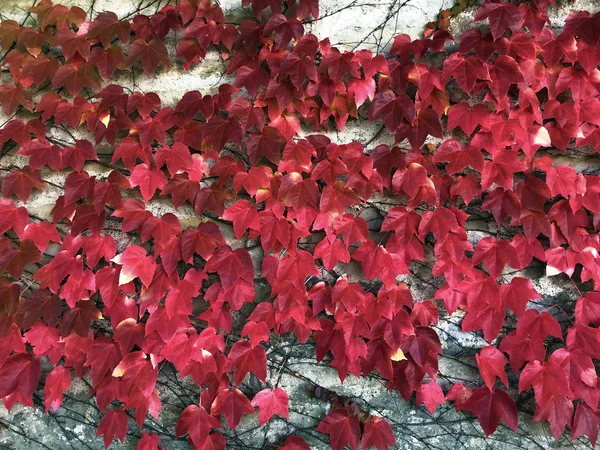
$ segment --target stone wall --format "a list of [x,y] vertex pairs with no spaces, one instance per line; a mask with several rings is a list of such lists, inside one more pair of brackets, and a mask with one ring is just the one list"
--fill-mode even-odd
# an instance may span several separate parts
[[[357,402],[369,413],[385,417],[393,425],[399,449],[478,449],[483,448],[508,449],[589,448],[588,440],[580,439],[570,444],[565,437],[555,443],[547,426],[530,422],[534,406],[530,397],[519,397],[520,420],[518,434],[503,425],[486,440],[476,420],[468,414],[458,413],[451,407],[441,407],[432,415],[424,408],[402,400],[398,393],[388,391],[383,381],[375,375],[361,380],[350,375],[342,385],[336,371],[324,363],[316,364],[314,347],[287,337],[270,342],[268,354],[269,380],[287,391],[290,397],[290,416],[288,420],[276,418],[260,428],[256,416],[246,416],[235,432],[226,432],[229,448],[252,449],[280,443],[290,434],[300,434],[314,450],[328,448],[326,436],[313,430],[330,407],[329,397],[334,394],[346,396]],[[417,38],[428,22],[436,18],[439,10],[453,6],[449,0],[321,0],[321,16],[317,22],[307,21],[306,28],[320,38],[329,37],[333,44],[346,49],[366,48],[376,51],[386,51],[394,35],[402,32]],[[102,449],[102,441],[94,436],[100,416],[94,401],[88,398],[89,382],[73,381],[62,407],[55,413],[44,414],[41,393],[35,394],[36,409],[16,405],[10,413],[0,405],[0,449],[31,450],[52,449]],[[114,81],[135,90],[159,93],[163,106],[174,106],[186,91],[199,90],[204,94],[214,93],[220,84],[232,81],[232,77],[224,74],[224,67],[217,54],[209,54],[206,60],[186,72],[174,65],[170,70],[162,70],[150,78],[123,72]],[[445,384],[479,380],[474,352],[487,344],[480,333],[460,333],[461,314],[457,313],[442,318],[436,328],[443,344],[444,356],[440,358],[440,383]],[[190,449],[183,439],[174,440],[174,425],[180,412],[188,405],[197,402],[199,392],[189,380],[182,380],[166,366],[160,373],[158,385],[164,406],[158,422],[148,417],[145,431],[155,431],[165,436],[161,443],[168,449]],[[574,287],[564,278],[546,276],[543,267],[534,267],[519,275],[531,278],[543,299],[536,304],[542,309],[557,304],[572,310],[577,294]],[[93,15],[105,10],[115,11],[120,17],[131,17],[137,13],[151,14],[167,3],[163,0],[63,0],[65,5],[78,5]],[[382,143],[392,144],[392,137],[381,131],[381,124],[353,120],[343,133],[329,132],[333,141],[341,143],[357,140],[371,148]],[[46,189],[33,195],[26,205],[32,215],[47,219],[56,199],[61,195],[64,176],[42,171]],[[431,260],[415,270],[418,276],[405,278],[416,299],[430,299],[441,285],[440,280],[431,276]],[[201,220],[188,205],[175,210],[167,201],[153,199],[147,206],[157,216],[171,211],[179,217],[184,227],[195,225]],[[32,0],[0,0],[0,17],[23,21],[31,20],[26,11]],[[229,22],[239,23],[249,16],[249,10],[238,8],[239,0],[225,0],[221,3]],[[597,157],[580,152],[567,160],[579,170],[598,170]],[[497,231],[493,222],[470,223],[469,237],[474,244],[486,233]],[[453,20],[450,30],[455,37],[472,22],[475,10],[466,10]],[[134,449],[141,432],[131,419],[128,437],[123,445],[112,444],[111,448]],[[552,11],[552,25],[558,27],[574,6],[565,1]],[[101,156],[99,164],[88,163],[84,170],[101,178],[111,170],[101,163],[108,161]],[[9,152],[0,162],[3,166],[26,165],[26,159]],[[579,0],[575,6],[593,12],[600,9],[598,0]],[[228,226],[219,223],[231,246],[241,246]],[[355,266],[349,265],[343,268],[351,279],[359,280],[361,275]],[[242,386],[249,392],[258,390],[257,381],[249,377]],[[105,144],[97,149],[98,154],[110,156],[112,149]],[[366,220],[380,220],[375,210]],[[259,264],[260,253],[255,253],[255,264]],[[48,258],[57,247],[47,249]],[[566,322],[565,316],[556,316],[559,321]],[[0,124],[7,120],[0,112]]]

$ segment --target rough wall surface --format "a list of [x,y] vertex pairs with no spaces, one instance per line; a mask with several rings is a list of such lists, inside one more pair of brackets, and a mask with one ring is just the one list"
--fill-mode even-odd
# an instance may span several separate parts
[[[330,407],[328,399],[333,393],[349,397],[371,413],[389,419],[397,437],[397,448],[453,449],[506,448],[540,449],[553,448],[590,448],[585,438],[571,443],[565,438],[555,442],[546,425],[532,423],[533,403],[527,398],[521,398],[519,429],[517,435],[502,425],[494,435],[485,440],[476,419],[451,408],[439,408],[432,416],[426,409],[404,401],[397,393],[388,391],[377,376],[360,379],[350,376],[341,385],[336,371],[324,363],[316,364],[314,347],[288,338],[270,342],[268,354],[269,381],[286,389],[290,396],[290,416],[288,420],[276,419],[259,428],[256,416],[247,416],[234,432],[229,432],[229,448],[265,448],[293,433],[301,434],[314,449],[328,448],[327,439],[314,429]],[[307,30],[322,38],[329,37],[333,45],[349,49],[366,48],[376,51],[385,51],[395,34],[406,33],[417,38],[428,21],[434,20],[440,10],[452,6],[448,0],[371,1],[367,0],[322,0],[320,21],[307,24]],[[41,410],[17,406],[9,413],[0,405],[0,449],[102,449],[102,441],[94,437],[100,415],[93,399],[87,399],[88,383],[84,380],[74,382],[65,397],[65,403],[56,413],[42,414]],[[133,90],[158,93],[164,106],[173,106],[190,89],[213,94],[220,84],[232,80],[224,72],[224,66],[215,53],[186,73],[176,65],[149,78],[122,73],[114,81]],[[443,344],[444,356],[440,358],[440,379],[448,383],[477,381],[478,377],[473,352],[487,344],[480,334],[460,332],[460,313],[442,318],[436,328]],[[190,448],[182,439],[174,440],[174,423],[184,407],[197,401],[198,392],[193,384],[166,368],[160,372],[159,387],[163,404],[160,420],[146,419],[147,430],[154,430],[171,439],[160,442],[169,449]],[[531,279],[543,298],[535,306],[541,310],[557,304],[569,310],[577,296],[575,288],[561,277],[546,276],[541,267],[530,269],[520,275]],[[157,0],[63,0],[63,4],[80,6],[93,15],[104,10],[115,11],[122,19],[139,13],[152,14],[168,2]],[[357,140],[370,148],[382,143],[393,144],[393,138],[382,131],[380,124],[356,121],[349,123],[344,133],[330,132],[332,140],[341,143]],[[27,204],[30,213],[46,219],[62,191],[64,176],[43,172],[46,190],[33,196]],[[430,274],[433,261],[427,261],[418,277],[405,278],[415,298],[429,299],[442,284]],[[195,225],[201,220],[186,205],[174,211],[168,202],[154,199],[147,206],[156,215],[173,212],[179,217],[184,227]],[[20,0],[3,0],[0,4],[1,17],[20,21],[29,20],[26,11],[32,2]],[[221,3],[230,23],[241,23],[249,14],[248,9],[239,9],[237,0],[228,0]],[[598,170],[597,157],[582,153],[567,160],[578,170]],[[487,234],[500,232],[494,223],[471,223],[470,239],[474,243]],[[450,30],[455,36],[471,23],[475,11],[467,10],[454,20]],[[574,7],[565,1],[552,11],[553,26],[560,27],[563,19]],[[124,445],[113,444],[112,448],[134,448],[140,435],[139,429],[132,426]],[[85,171],[100,178],[110,170],[101,163],[86,164]],[[2,157],[1,165],[26,165],[26,159],[10,153]],[[594,12],[600,9],[600,2],[594,0],[578,1],[577,8]],[[231,247],[253,245],[236,241],[230,228],[219,223]],[[361,275],[354,266],[343,267],[350,279],[359,280]],[[247,378],[245,389],[256,390],[253,378]],[[117,230],[113,236],[124,247],[124,239]],[[381,220],[375,211],[367,220]],[[259,263],[260,253],[255,251],[255,264]],[[0,124],[7,119],[0,112]],[[43,402],[38,394],[38,407]],[[382,202],[381,209],[390,208]],[[568,319],[556,316],[560,322]]]

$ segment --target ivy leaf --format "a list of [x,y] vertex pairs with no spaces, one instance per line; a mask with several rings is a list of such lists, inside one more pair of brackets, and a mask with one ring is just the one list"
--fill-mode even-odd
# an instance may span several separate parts
[[508,387],[509,385],[507,375],[504,368],[508,362],[507,358],[497,349],[491,346],[486,346],[480,350],[480,351],[476,356],[477,363],[482,377],[487,387],[492,390],[495,384],[496,377],[498,377],[503,384]]
[[124,20],[120,21],[115,13],[111,11],[106,11],[98,14],[88,29],[87,36],[88,39],[98,39],[104,47],[109,47],[116,36],[123,44],[128,44],[130,39],[130,25],[128,21]]
[[110,408],[100,421],[96,436],[103,436],[105,448],[108,448],[112,443],[115,436],[122,442],[124,441],[127,431],[128,425],[128,420],[127,415],[122,408],[116,409]]
[[56,366],[48,375],[45,381],[44,392],[45,411],[46,413],[50,410],[56,412],[62,403],[64,393],[69,387],[71,383],[71,376],[68,369],[63,366]]
[[[4,361],[0,369],[0,398],[2,398],[6,407],[10,410],[12,405],[17,401],[25,405],[33,407],[32,398],[41,375],[41,365],[39,360],[26,353],[16,353],[7,357]],[[6,397],[10,396],[10,400]]]
[[304,27],[298,20],[294,19],[289,20],[282,14],[274,13],[266,24],[264,30],[263,35],[268,36],[272,33],[274,34],[274,42],[280,47],[284,47],[292,40],[298,40],[304,33]]
[[278,447],[279,450],[310,450],[310,448],[303,439],[297,436],[290,436],[286,438],[283,446]]
[[517,316],[521,317],[525,312],[528,301],[541,298],[530,280],[520,277],[514,277],[509,284],[504,284],[500,286],[503,304],[510,308]]
[[203,130],[204,141],[208,144],[212,146],[215,151],[220,152],[229,140],[238,146],[241,146],[242,140],[242,133],[241,126],[238,120],[234,118],[228,120],[221,116],[213,116],[205,125]]
[[386,90],[376,94],[369,111],[369,120],[381,119],[389,130],[393,132],[399,128],[403,120],[411,122],[415,117],[415,107],[413,102],[407,95],[401,94],[397,96],[390,90]]
[[79,300],[75,306],[64,313],[61,322],[60,333],[63,337],[67,337],[73,332],[77,333],[80,336],[84,337],[88,335],[90,325],[93,320],[98,320],[102,318],[102,314],[96,307],[95,302],[88,300]]
[[76,66],[72,64],[64,64],[58,69],[52,80],[52,89],[58,89],[64,87],[66,87],[70,94],[74,97],[79,93],[84,86],[88,86],[91,88],[100,88],[100,80],[88,63],[82,63]]
[[424,404],[430,413],[433,414],[436,409],[438,405],[447,403],[441,388],[437,382],[433,381],[428,383],[422,384],[420,388],[417,392],[416,401],[417,404]]
[[136,229],[140,229],[143,224],[152,214],[146,210],[144,202],[138,199],[126,199],[123,203],[122,207],[115,210],[112,215],[115,217],[123,218],[123,223],[122,228],[123,232],[128,232]]
[[316,21],[319,17],[319,7],[318,0],[299,0],[299,4],[296,11],[296,19],[300,20],[304,19],[311,15]]
[[30,166],[26,166],[21,170],[15,170],[11,171],[3,178],[2,185],[2,196],[5,198],[9,198],[12,194],[16,195],[18,199],[25,203],[29,197],[34,187],[39,190],[44,190],[44,184],[41,178],[41,174],[39,170],[31,170]]
[[463,408],[477,416],[479,423],[487,437],[495,431],[502,420],[512,429],[516,432],[518,424],[518,417],[517,408],[515,402],[505,391],[498,389],[491,390],[486,387],[481,387],[474,390],[471,396],[464,403]]
[[547,420],[550,424],[551,431],[555,439],[558,439],[563,433],[565,426],[572,428],[573,416],[574,409],[572,400],[563,395],[557,394],[553,394],[544,406],[537,404],[536,411],[533,420],[536,421],[540,421]]
[[265,382],[266,378],[266,354],[264,349],[260,346],[252,347],[247,341],[238,341],[231,349],[228,356],[228,360],[232,367],[235,367],[234,381],[236,384],[240,384],[249,372],[253,372],[261,381]]
[[517,324],[517,333],[521,335],[529,334],[533,338],[542,342],[543,342],[549,334],[559,339],[562,339],[562,331],[559,323],[553,316],[546,311],[541,313],[535,309],[531,309],[526,311],[520,318]]
[[395,445],[396,442],[391,425],[385,420],[376,416],[372,416],[370,420],[364,424],[364,430],[361,442],[362,448],[366,450],[371,447],[375,447],[378,450],[387,450],[391,446]]
[[273,390],[269,389],[264,389],[255,395],[251,402],[252,406],[259,408],[259,425],[262,425],[268,421],[276,414],[280,415],[281,417],[288,418],[288,394],[281,388],[277,388]]
[[53,46],[60,46],[64,57],[66,61],[70,61],[76,55],[82,58],[86,61],[88,61],[90,53],[90,42],[87,40],[85,35],[81,35],[69,29],[58,29],[54,41]]
[[0,234],[3,234],[7,231],[12,228],[19,237],[22,237],[25,228],[29,221],[29,215],[26,208],[22,207],[16,207],[13,201],[4,199],[0,201]]
[[598,434],[598,427],[600,423],[600,419],[595,411],[585,403],[578,403],[573,421],[573,425],[570,440],[572,441],[581,436],[584,435],[588,436],[591,444],[595,447]]
[[258,211],[255,205],[251,205],[247,200],[239,200],[226,209],[222,215],[223,219],[228,220],[233,222],[233,227],[236,238],[240,239],[245,232],[250,229],[252,234],[260,232],[260,224]]
[[0,86],[0,103],[2,106],[3,111],[6,116],[11,116],[16,110],[19,105],[23,106],[26,110],[32,111],[33,107],[32,94],[28,91],[20,84],[16,83],[16,84],[5,83]]
[[512,245],[507,240],[497,240],[491,237],[487,237],[480,240],[478,243],[473,256],[473,264],[477,264],[484,262],[489,273],[494,278],[500,276],[506,264],[509,264],[517,259],[516,251]]
[[332,270],[338,262],[349,263],[350,261],[350,254],[346,248],[346,245],[339,239],[335,236],[327,236],[315,247],[314,258],[320,258],[323,262],[324,267],[328,270]]
[[138,442],[137,447],[136,445],[136,450],[157,450],[159,447],[159,442],[160,436],[152,433],[143,432],[142,437]]
[[146,287],[150,286],[155,270],[156,264],[154,256],[147,256],[144,248],[139,246],[131,245],[126,248],[124,252],[117,255],[111,261],[122,266],[119,278],[119,286],[125,285],[134,279],[139,278]]
[[466,402],[471,396],[473,392],[471,388],[465,386],[461,383],[455,383],[446,394],[446,399],[454,402],[455,409],[458,411],[463,411]]
[[221,428],[220,422],[213,416],[207,413],[205,409],[202,406],[188,405],[181,414],[177,422],[176,429],[176,437],[179,437],[188,434],[193,443],[199,446],[208,436],[212,428]]
[[250,402],[244,394],[238,388],[232,388],[230,389],[224,389],[220,390],[211,406],[211,414],[216,415],[223,414],[230,429],[235,429],[239,423],[242,416],[246,414],[253,414],[254,410]]
[[521,373],[519,380],[519,392],[525,391],[528,387],[533,386],[537,404],[542,408],[546,406],[552,399],[553,395],[557,394],[569,397],[571,394],[565,373],[559,365],[551,361],[546,361],[542,363],[539,361],[532,361],[527,364]]
[[521,28],[521,16],[519,8],[516,4],[508,3],[505,4],[496,2],[491,0],[487,0],[478,10],[474,20],[479,21],[483,20],[487,18],[489,20],[490,28],[494,40],[498,39],[504,34],[507,29],[515,30]]
[[129,178],[132,187],[139,186],[143,198],[147,201],[151,199],[157,189],[163,189],[167,183],[167,179],[163,172],[157,167],[150,168],[145,164],[138,164],[134,169]]
[[341,450],[347,445],[353,450],[357,449],[360,438],[360,429],[358,419],[354,416],[349,415],[346,409],[338,408],[330,411],[327,415],[319,424],[316,430],[329,435],[330,443],[332,450]]
[[141,61],[145,75],[148,76],[161,64],[166,68],[170,68],[170,60],[168,54],[167,49],[163,43],[157,39],[153,39],[148,42],[142,39],[136,39],[131,45],[129,53],[123,64],[126,66],[131,66],[139,58]]
[[446,162],[450,163],[445,167],[450,175],[454,174],[469,166],[478,171],[482,170],[484,163],[484,159],[480,150],[473,146],[463,147],[457,139],[448,139],[441,144],[433,155],[433,160],[436,162]]
[[442,76],[445,81],[449,80],[452,76],[464,92],[469,93],[474,89],[477,80],[490,80],[490,75],[488,69],[476,56],[472,55],[466,58],[456,53],[444,60]]
[[253,133],[248,137],[247,146],[248,155],[252,163],[257,164],[263,156],[274,163],[278,163],[282,155],[282,149],[287,142],[283,135],[275,127],[265,126],[261,133]]
[[577,322],[588,326],[590,322],[596,325],[600,322],[600,294],[596,292],[591,292],[578,298],[575,309],[575,315]]
[[447,129],[450,130],[459,127],[468,135],[471,135],[478,125],[483,129],[488,128],[490,124],[489,115],[489,109],[484,104],[477,104],[472,107],[466,102],[461,102],[451,107],[448,113],[448,122]]

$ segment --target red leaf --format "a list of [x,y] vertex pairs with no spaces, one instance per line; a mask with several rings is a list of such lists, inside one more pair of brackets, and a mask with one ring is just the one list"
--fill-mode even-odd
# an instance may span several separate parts
[[84,337],[88,335],[90,325],[93,320],[98,320],[102,318],[101,312],[95,307],[95,302],[88,300],[79,300],[74,308],[72,308],[63,314],[60,329],[60,333],[63,337],[67,337],[74,331],[80,336]]
[[507,375],[504,368],[508,362],[507,358],[498,350],[494,347],[490,346],[486,346],[480,350],[480,351],[476,356],[477,363],[482,377],[487,387],[492,391],[495,384],[496,377],[498,377],[503,384],[508,387],[509,385]]
[[575,315],[577,322],[586,325],[592,324],[596,325],[600,324],[600,293],[595,292],[591,292],[578,298],[575,309]]
[[443,80],[449,80],[452,75],[462,90],[469,93],[473,90],[477,79],[484,80],[490,80],[490,75],[486,66],[484,66],[478,58],[474,56],[463,57],[456,53],[444,60],[443,67]]
[[138,199],[128,199],[123,202],[123,206],[120,208],[115,210],[112,215],[115,217],[123,218],[122,232],[128,232],[136,229],[140,229],[143,224],[152,214],[148,211],[146,211],[144,202]]
[[62,162],[64,167],[68,166],[77,171],[81,171],[86,161],[98,161],[98,157],[92,144],[86,140],[77,140],[75,147],[65,147],[63,154]]
[[521,17],[519,9],[516,4],[508,3],[505,4],[496,2],[491,0],[488,0],[479,8],[475,16],[475,20],[478,21],[488,18],[493,38],[496,40],[502,36],[507,29],[515,30],[521,28]]
[[158,450],[160,436],[152,433],[142,432],[142,438],[138,442],[137,447],[136,445],[136,450]]
[[72,64],[65,64],[60,67],[52,79],[52,89],[56,90],[65,86],[69,92],[73,97],[77,95],[85,85],[94,88],[100,88],[100,81],[98,77],[87,63],[82,63],[76,66]]
[[571,394],[565,373],[559,365],[551,361],[546,361],[542,363],[538,361],[534,361],[527,364],[521,373],[519,380],[519,393],[525,390],[529,387],[533,385],[536,402],[542,409],[550,402],[553,395],[558,394],[570,397]]
[[264,349],[261,346],[253,347],[246,341],[238,341],[231,349],[228,356],[228,360],[233,367],[235,367],[234,382],[236,384],[240,384],[249,372],[253,372],[261,381],[265,382],[266,378],[266,354]]
[[454,174],[469,166],[478,171],[482,170],[484,163],[484,159],[480,150],[475,147],[470,145],[463,148],[461,144],[455,139],[449,139],[442,143],[438,148],[434,154],[433,159],[436,162],[446,162],[450,163],[446,167],[449,174]]
[[297,436],[289,436],[285,441],[283,446],[278,447],[279,450],[310,450],[310,448],[303,439]]
[[33,102],[31,93],[23,88],[21,84],[15,84],[5,83],[0,86],[0,103],[2,106],[3,111],[6,116],[11,116],[15,111],[19,105],[30,111],[33,111]]
[[50,241],[58,243],[61,243],[61,238],[56,227],[52,223],[46,222],[42,222],[38,223],[31,223],[26,226],[23,235],[22,239],[33,241],[40,252],[43,252],[48,246]]
[[324,267],[328,270],[332,270],[338,262],[349,263],[350,261],[350,255],[344,243],[335,236],[326,236],[315,248],[315,258],[319,258],[322,259]]
[[203,259],[208,260],[209,258],[217,248],[225,244],[225,241],[219,228],[214,222],[203,222],[195,228],[190,227],[183,232],[182,243],[182,255],[184,260],[188,262],[195,252],[200,255]]
[[397,96],[390,90],[386,90],[376,94],[369,111],[369,120],[381,119],[390,131],[395,132],[401,124],[403,119],[410,122],[415,118],[415,108],[414,104],[408,96],[401,94]]
[[296,19],[289,20],[281,14],[276,14],[272,15],[265,26],[263,34],[267,36],[274,32],[274,42],[280,47],[284,47],[292,40],[298,40],[304,33],[304,26]]
[[260,232],[260,223],[257,209],[255,205],[251,205],[247,200],[239,200],[226,209],[222,215],[223,219],[228,220],[233,222],[233,227],[236,238],[240,240],[244,233],[249,229],[251,230],[250,234],[254,234]]
[[433,381],[422,385],[417,392],[416,398],[416,402],[418,405],[423,404],[426,406],[431,415],[433,414],[438,405],[447,403],[441,388],[437,382]]
[[528,310],[522,315],[517,323],[517,334],[522,335],[528,334],[534,339],[543,342],[549,334],[562,340],[562,331],[560,325],[556,319],[546,311],[541,313],[534,309]]
[[211,407],[211,414],[216,415],[223,414],[230,429],[235,429],[239,423],[242,416],[246,414],[253,414],[254,410],[250,402],[244,394],[237,388],[220,390]]
[[9,410],[14,403],[17,402],[33,407],[32,398],[41,375],[41,367],[39,359],[33,357],[26,353],[16,353],[7,357],[4,361],[0,370],[0,396]]
[[595,447],[598,434],[598,428],[600,424],[600,419],[597,413],[585,403],[579,403],[575,412],[570,440],[572,441],[583,435],[587,435],[593,447]]
[[14,193],[20,201],[26,202],[30,196],[34,187],[39,190],[44,190],[44,183],[41,178],[41,174],[39,170],[32,171],[29,166],[25,166],[22,170],[12,170],[3,178],[2,185],[2,196],[5,198],[9,198]]
[[357,449],[360,438],[360,429],[358,419],[354,416],[349,415],[345,409],[338,408],[330,411],[327,415],[319,424],[316,430],[329,435],[330,443],[332,450],[341,450],[347,445],[353,450]]
[[44,392],[45,411],[46,413],[50,410],[57,411],[63,400],[63,393],[67,390],[71,383],[71,376],[69,370],[62,366],[57,366],[49,373],[45,381]]
[[131,45],[129,53],[124,63],[125,66],[130,66],[139,58],[141,61],[145,75],[149,76],[161,63],[165,68],[169,68],[170,62],[166,46],[162,42],[157,39],[153,39],[148,42],[142,39],[136,39]]
[[275,128],[267,126],[262,131],[262,133],[253,133],[249,135],[247,143],[247,150],[250,161],[254,164],[258,163],[262,157],[264,157],[277,164],[281,158],[282,152],[282,148],[287,142],[283,135]]
[[145,164],[139,164],[134,169],[129,178],[132,187],[139,186],[141,194],[146,201],[151,199],[157,189],[163,189],[167,182],[167,179],[163,172],[157,167],[150,168]]
[[553,394],[544,406],[537,405],[533,421],[538,421],[547,420],[550,424],[551,431],[555,439],[558,439],[563,433],[565,426],[572,428],[573,416],[574,409],[572,400],[560,394]]
[[215,151],[220,152],[229,140],[238,146],[241,146],[242,140],[242,131],[241,126],[238,120],[234,118],[228,120],[220,116],[213,116],[206,124],[204,127],[203,132],[204,141],[212,147]]
[[111,259],[111,261],[122,266],[119,278],[119,286],[125,285],[136,278],[140,278],[145,287],[149,287],[152,281],[156,265],[154,256],[146,256],[146,250],[142,247],[133,245],[127,247],[124,252]]
[[98,39],[104,47],[108,47],[116,36],[124,44],[128,44],[130,39],[130,24],[127,20],[119,21],[117,16],[114,12],[106,11],[98,14],[88,29],[87,36],[88,39]]
[[477,264],[484,262],[489,273],[494,279],[500,276],[506,264],[509,264],[518,258],[515,250],[509,242],[505,240],[497,240],[491,237],[487,237],[480,240],[478,243],[473,256],[473,264]]
[[482,428],[487,436],[493,433],[497,428],[501,419],[512,429],[516,432],[518,424],[518,417],[517,408],[515,402],[505,391],[498,389],[490,390],[486,387],[481,387],[476,389],[470,397],[465,401],[463,409],[467,410],[476,415]]
[[213,428],[221,428],[220,422],[213,416],[207,413],[205,409],[202,406],[188,405],[181,414],[177,422],[176,429],[176,437],[178,437],[189,434],[191,440],[194,444],[199,446],[206,439]]
[[477,126],[480,125],[482,129],[486,129],[490,126],[489,115],[489,109],[484,104],[477,104],[472,107],[466,102],[461,102],[451,107],[448,113],[448,122],[447,129],[451,130],[459,126],[467,135],[471,135]]
[[599,395],[596,388],[598,378],[595,371],[592,359],[581,351],[576,349],[572,351],[562,348],[553,352],[550,356],[548,360],[556,363],[560,365],[566,373],[569,383],[569,387],[574,397],[580,397],[588,404],[593,407],[597,406]]
[[104,444],[106,449],[110,446],[115,436],[122,442],[123,442],[127,433],[128,425],[128,417],[124,410],[120,407],[117,411],[111,407],[101,420],[98,427],[96,437],[103,435]]
[[471,388],[465,386],[461,383],[455,383],[446,394],[446,399],[454,402],[455,410],[460,411],[465,410],[464,406],[467,401],[471,396],[473,392]]
[[361,442],[362,448],[366,450],[371,447],[375,447],[378,450],[388,450],[389,446],[394,446],[396,442],[391,425],[385,420],[376,416],[372,416],[369,422],[365,423],[364,430]]
[[511,279],[510,284],[504,284],[500,286],[503,304],[510,308],[517,316],[522,317],[525,311],[528,301],[541,298],[530,280],[520,277],[515,277]]
[[319,7],[318,0],[299,0],[299,4],[296,13],[296,18],[299,20],[306,19],[310,14],[316,21],[319,17]]
[[255,395],[251,402],[252,406],[259,408],[259,425],[262,425],[268,421],[276,414],[280,415],[281,417],[288,418],[288,394],[281,388],[277,388],[273,390],[269,389],[264,389]]

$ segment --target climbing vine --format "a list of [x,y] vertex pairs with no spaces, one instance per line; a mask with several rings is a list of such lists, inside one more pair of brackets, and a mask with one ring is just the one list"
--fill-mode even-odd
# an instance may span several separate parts
[[[280,1],[242,0],[256,16],[237,25],[226,23],[222,9],[208,0],[181,0],[150,16],[138,14],[130,22],[107,10],[89,19],[83,10],[42,1],[30,11],[38,20],[34,27],[4,19],[0,24],[4,81],[0,86],[0,103],[7,119],[0,131],[1,153],[21,155],[26,164],[3,166],[0,216],[0,397],[9,410],[16,403],[30,405],[43,373],[45,411],[58,409],[73,377],[89,377],[102,419],[97,430],[106,447],[127,434],[129,411],[141,428],[148,413],[157,418],[162,408],[156,376],[167,364],[202,388],[197,402],[185,407],[175,427],[175,437],[186,437],[196,449],[225,449],[224,426],[233,429],[257,407],[260,426],[276,415],[288,417],[288,393],[268,376],[266,346],[273,335],[292,333],[299,342],[315,342],[317,361],[327,360],[341,378],[377,373],[407,401],[413,396],[431,412],[446,401],[476,417],[487,436],[502,422],[517,430],[517,405],[507,389],[534,390],[536,421],[548,421],[556,439],[569,427],[571,440],[586,435],[595,446],[599,426],[596,360],[600,359],[600,282],[599,249],[600,177],[559,163],[556,156],[578,147],[600,151],[600,15],[574,11],[556,36],[548,26],[547,0],[519,1],[486,0],[474,16],[479,25],[460,34],[456,52],[447,50],[453,38],[443,26],[418,40],[399,34],[386,55],[363,50],[343,51],[305,31],[302,20],[320,16],[317,0]],[[157,93],[132,91],[110,81],[117,74],[140,66],[147,77],[176,63],[187,70],[217,50],[236,83],[220,85],[214,95],[190,90],[173,107],[163,106]],[[437,380],[441,343],[435,328],[440,310],[462,317],[462,331],[481,331],[488,344],[475,355],[482,381],[478,387],[456,383],[444,392]],[[387,448],[397,440],[388,421],[333,395],[332,407],[316,429],[329,437],[332,449]],[[529,279],[518,273],[535,261],[545,263],[548,274],[569,277],[581,294],[566,327],[536,303],[540,296]],[[325,133],[362,117],[378,122],[392,135],[397,146],[334,143]],[[64,174],[64,193],[57,199],[48,221],[29,213],[26,206],[34,190],[44,190],[52,172]],[[445,281],[431,299],[415,299],[406,283],[418,262],[434,258],[432,275]],[[478,240],[469,235],[469,221],[492,217],[499,231]],[[251,396],[238,388],[246,376],[256,377],[263,389]],[[137,449],[157,449],[161,435],[144,432]],[[200,223],[182,226],[176,212],[192,207]],[[168,200],[175,212],[153,213],[148,206],[156,198]],[[300,436],[289,436],[279,449],[309,449]],[[110,161],[99,159],[98,145],[111,148]],[[257,282],[269,284],[267,299],[257,296]],[[358,283],[345,269],[359,266],[363,279]],[[92,162],[104,165],[107,173],[89,174]],[[363,214],[376,208],[380,220],[365,220]],[[513,331],[500,333],[505,321],[517,324]],[[513,372],[519,381],[512,387],[507,374]],[[375,207],[384,198],[391,204],[382,210]]]

